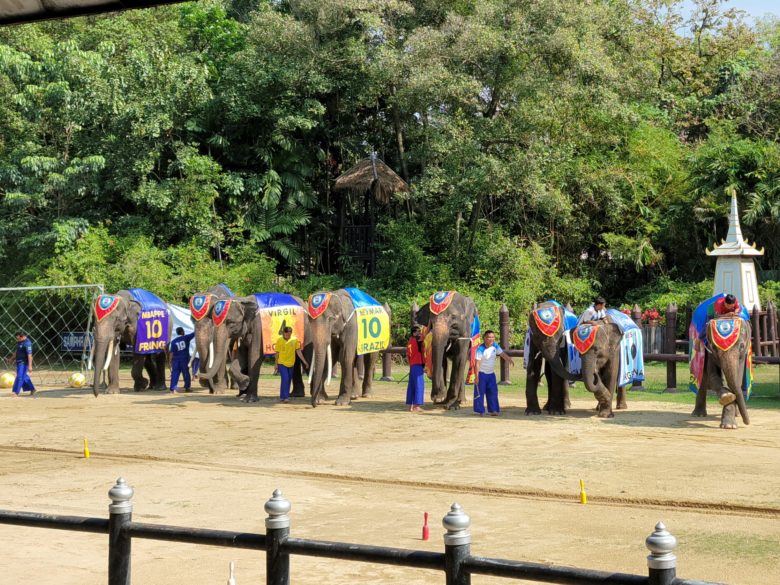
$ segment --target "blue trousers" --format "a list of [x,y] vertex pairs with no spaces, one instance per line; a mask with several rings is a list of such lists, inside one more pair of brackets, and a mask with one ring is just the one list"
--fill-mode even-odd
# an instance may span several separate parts
[[412,406],[413,405],[418,406],[424,404],[424,369],[422,365],[410,365],[410,370],[407,388],[406,401],[406,405]]
[[190,358],[184,357],[186,358],[175,358],[172,360],[171,383],[170,390],[172,391],[177,390],[179,376],[183,375],[185,390],[189,390],[191,386],[191,379],[188,364]]
[[17,371],[16,372],[16,377],[14,382],[12,392],[18,395],[22,391],[33,391],[35,388],[28,374],[28,363],[26,362],[17,361],[16,364]]
[[498,387],[495,373],[489,374],[479,373],[479,383],[474,385],[474,392],[473,411],[482,414],[485,412],[484,400],[487,399],[487,409],[489,413],[499,413],[500,409],[498,399]]
[[285,400],[289,399],[290,393],[290,388],[292,380],[293,372],[293,367],[290,367],[279,364],[278,366],[278,370],[281,377],[280,392],[280,400]]

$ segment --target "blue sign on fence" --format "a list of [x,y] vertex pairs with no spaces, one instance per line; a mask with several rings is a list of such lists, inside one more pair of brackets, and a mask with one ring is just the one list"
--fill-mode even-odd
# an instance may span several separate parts
[[60,334],[61,340],[60,351],[65,352],[76,352],[81,353],[85,345],[85,339],[88,335],[86,350],[89,351],[92,343],[93,337],[92,333],[80,331],[67,331]]

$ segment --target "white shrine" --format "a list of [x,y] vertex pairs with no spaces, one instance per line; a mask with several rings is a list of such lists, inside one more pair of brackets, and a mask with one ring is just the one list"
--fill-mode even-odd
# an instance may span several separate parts
[[755,243],[751,244],[743,239],[739,221],[736,194],[732,195],[729,219],[729,227],[726,239],[714,247],[712,251],[706,250],[707,255],[717,257],[714,287],[714,294],[725,293],[730,293],[735,295],[740,303],[750,312],[755,306],[761,311],[757,282],[756,269],[753,257],[764,255],[764,249],[758,250]]

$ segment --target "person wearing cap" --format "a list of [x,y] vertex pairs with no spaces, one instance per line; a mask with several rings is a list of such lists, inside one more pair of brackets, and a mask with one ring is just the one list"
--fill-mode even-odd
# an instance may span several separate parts
[[12,390],[14,396],[19,396],[22,391],[29,391],[31,396],[35,395],[36,389],[29,375],[33,370],[33,350],[31,341],[28,339],[25,333],[20,331],[16,333],[16,337],[17,343],[15,356],[16,370],[16,376]]
[[716,300],[714,304],[714,313],[719,316],[722,315],[735,314],[740,312],[741,308],[737,298],[732,294],[726,294],[726,295]]
[[302,352],[302,346],[297,337],[293,336],[293,332],[292,327],[285,326],[282,331],[282,335],[276,341],[274,345],[275,357],[275,361],[274,374],[279,373],[281,377],[280,392],[280,403],[288,403],[290,394],[290,387],[292,380],[296,355],[307,370],[309,367],[305,359]]
[[421,328],[418,326],[414,326],[406,347],[407,353],[407,358],[410,368],[408,383],[407,387],[406,404],[410,412],[419,412],[423,410],[422,405],[424,402],[424,378],[423,337]]
[[183,327],[176,327],[177,337],[172,340],[170,344],[171,370],[171,378],[170,393],[177,393],[179,377],[182,374],[184,381],[185,392],[189,392],[191,388],[191,378],[189,368],[189,351],[190,343],[195,336],[194,332],[186,335]]
[[593,299],[593,303],[584,312],[579,319],[577,325],[589,324],[594,325],[606,318],[606,300],[600,296]]

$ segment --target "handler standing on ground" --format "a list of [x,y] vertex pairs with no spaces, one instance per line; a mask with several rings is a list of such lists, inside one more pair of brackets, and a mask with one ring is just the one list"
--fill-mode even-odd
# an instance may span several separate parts
[[16,376],[12,390],[14,396],[19,396],[22,391],[29,391],[31,396],[35,394],[36,390],[29,375],[33,370],[33,360],[32,356],[33,352],[32,343],[27,337],[25,333],[20,331],[16,333],[16,338],[17,342],[15,358],[16,368]]
[[292,328],[286,325],[283,329],[282,336],[278,338],[274,345],[275,355],[275,360],[274,375],[278,372],[281,376],[280,393],[280,402],[288,404],[296,354],[307,369],[309,368],[301,350],[301,344],[299,340],[292,335]]
[[177,327],[176,332],[178,336],[172,340],[170,345],[171,367],[171,380],[170,393],[176,393],[180,374],[183,375],[185,388],[185,392],[189,392],[191,388],[191,378],[189,368],[189,348],[191,340],[194,338],[195,332],[185,335],[183,327]]
[[418,412],[423,410],[422,405],[424,402],[424,363],[422,350],[423,340],[422,331],[419,326],[414,326],[407,344],[407,358],[410,368],[408,383],[407,387],[406,404],[410,412]]
[[477,349],[475,354],[476,370],[473,407],[474,411],[482,416],[486,412],[484,403],[486,397],[488,413],[492,416],[499,416],[500,408],[498,400],[498,387],[495,372],[495,364],[497,356],[506,361],[513,366],[514,362],[502,349],[495,341],[495,334],[491,329],[484,333],[483,342]]

